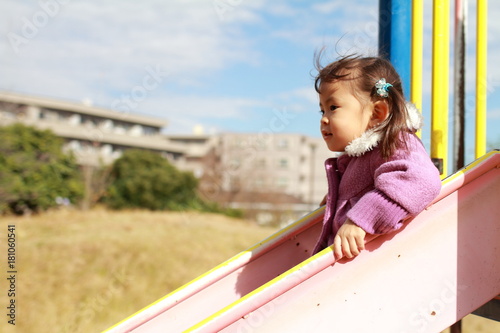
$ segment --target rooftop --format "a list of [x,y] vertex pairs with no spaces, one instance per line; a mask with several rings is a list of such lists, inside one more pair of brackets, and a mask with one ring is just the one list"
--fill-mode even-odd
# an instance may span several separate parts
[[168,123],[166,120],[150,116],[129,113],[87,105],[83,103],[77,103],[52,99],[43,97],[28,96],[9,92],[0,92],[0,101],[28,105],[34,105],[45,108],[57,110],[67,111],[94,116],[127,122],[156,127],[165,127]]

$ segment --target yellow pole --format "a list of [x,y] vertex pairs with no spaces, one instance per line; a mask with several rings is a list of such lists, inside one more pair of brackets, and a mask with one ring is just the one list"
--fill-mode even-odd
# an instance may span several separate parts
[[442,178],[446,177],[447,173],[448,137],[448,116],[449,78],[449,0],[435,0],[433,3],[433,34],[432,47],[433,51],[432,60],[432,98],[431,151],[431,157],[440,170]]
[[477,0],[477,32],[476,41],[477,45],[476,64],[476,133],[475,156],[477,159],[486,153],[486,122],[487,84],[487,74],[486,70],[487,66],[487,0]]
[[[412,46],[411,67],[411,87],[410,98],[420,112],[422,112],[422,92],[423,50],[423,0],[413,0],[412,5],[412,41],[411,48]],[[417,134],[420,138],[421,135],[420,130]]]

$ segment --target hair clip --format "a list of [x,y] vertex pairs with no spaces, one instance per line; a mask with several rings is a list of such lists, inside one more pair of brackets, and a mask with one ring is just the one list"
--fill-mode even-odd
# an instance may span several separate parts
[[392,84],[388,83],[387,83],[385,78],[382,78],[375,83],[375,87],[377,88],[377,94],[381,97],[388,97],[388,88],[393,86]]

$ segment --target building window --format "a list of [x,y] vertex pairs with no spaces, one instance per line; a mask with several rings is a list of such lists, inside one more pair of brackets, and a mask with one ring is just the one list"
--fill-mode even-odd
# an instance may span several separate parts
[[57,112],[57,117],[60,122],[67,122],[69,118],[69,114],[62,112]]
[[47,120],[52,121],[57,121],[58,119],[58,113],[59,112],[48,109],[41,109],[39,115],[39,119]]
[[288,167],[288,159],[284,158],[281,158],[278,163],[279,167],[283,169],[287,169]]
[[81,122],[81,115],[77,114],[74,114],[70,116],[68,120],[68,123],[72,125],[79,125]]
[[229,137],[228,139],[230,143],[229,146],[234,149],[239,149],[243,148],[247,146],[247,142],[242,138],[240,137]]
[[82,150],[81,142],[77,140],[72,140],[67,143],[67,148],[75,152]]
[[254,145],[257,150],[262,151],[266,151],[268,147],[268,139],[263,137],[257,137]]
[[150,126],[143,126],[143,131],[144,135],[148,136],[152,135],[156,135],[158,132],[159,131],[155,128]]
[[114,127],[114,125],[113,120],[109,119],[105,119],[105,120],[101,122],[101,128],[104,130],[108,131],[112,131]]
[[254,185],[256,189],[261,189],[265,186],[265,182],[263,178],[259,177],[256,177],[254,180]]
[[7,119],[15,119],[16,117],[14,113],[9,111],[2,111],[1,113],[1,117]]
[[83,115],[81,119],[81,123],[85,126],[90,127],[96,127],[98,124],[98,122],[96,118],[90,116],[84,115]]
[[265,169],[266,167],[266,160],[262,158],[263,159],[258,159],[255,164],[256,168],[261,169]]
[[115,124],[114,129],[114,133],[119,134],[127,134],[130,128],[130,124],[124,122],[120,122],[116,121]]
[[288,178],[284,177],[280,177],[277,179],[277,183],[276,185],[280,188],[286,188],[288,185]]
[[288,148],[288,140],[286,139],[279,139],[277,145],[278,149],[283,150],[289,149]]

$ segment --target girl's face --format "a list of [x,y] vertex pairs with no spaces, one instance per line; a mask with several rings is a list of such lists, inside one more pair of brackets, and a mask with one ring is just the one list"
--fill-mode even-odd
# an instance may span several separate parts
[[[376,125],[376,120],[372,119],[373,109],[373,105],[368,95],[355,97],[352,93],[349,83],[345,81],[336,81],[334,82],[323,82],[320,87],[320,92],[319,96],[321,113],[320,130],[324,139],[330,151],[340,152],[345,151],[345,147],[352,141],[360,136],[369,128]],[[363,100],[362,104],[359,99]]]

